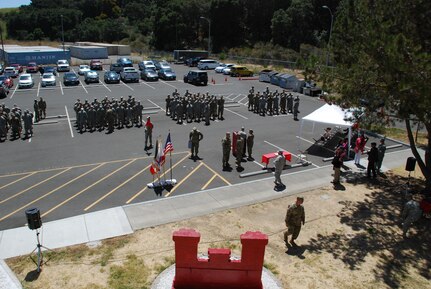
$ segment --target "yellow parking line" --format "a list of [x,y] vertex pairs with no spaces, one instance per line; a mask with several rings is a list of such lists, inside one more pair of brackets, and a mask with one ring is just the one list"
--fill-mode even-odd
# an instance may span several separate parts
[[11,185],[16,183],[35,174],[37,172],[33,172],[29,174],[16,180],[12,182],[7,184],[0,187],[0,190]]
[[165,195],[165,197],[169,197],[182,183],[186,180],[196,171],[205,163],[202,162],[194,169],[184,178],[173,188],[172,189],[172,190]]
[[210,179],[201,189],[201,190],[205,190],[207,187],[217,176],[215,173]]
[[[143,157],[115,160],[106,162],[102,162],[87,164],[65,167],[55,168],[42,170],[34,171],[19,173],[0,175],[0,178],[8,177],[13,176],[25,175],[31,173],[38,173],[54,171],[65,169],[79,168],[91,166],[95,166],[101,164],[109,164],[113,163],[124,162],[132,160],[137,160],[153,158],[153,156],[143,156]],[[178,152],[172,153],[173,155],[177,154],[181,154],[189,151],[181,151],[183,152]]]
[[224,178],[224,177],[219,174],[206,164],[203,162],[202,162],[206,167],[221,179],[227,184],[229,185],[233,185],[228,181]]
[[[161,177],[167,174],[170,170],[174,168],[183,161],[187,158],[189,157],[190,153],[189,153],[179,161],[172,166],[173,167],[169,169],[161,175]],[[128,200],[126,203],[127,204],[128,204],[134,200],[137,197],[144,192],[147,188],[147,186],[146,186],[142,189]]]
[[35,187],[39,186],[39,185],[44,183],[70,170],[72,168],[68,168],[40,182],[27,188],[24,190],[15,194],[15,195],[9,197],[1,201],[0,200],[0,204],[1,204],[24,193],[34,188]]
[[90,205],[85,208],[84,211],[87,211],[100,202],[113,193],[126,184],[133,179],[146,170],[148,170],[151,165],[149,165],[143,169],[125,181],[113,189],[102,197],[97,200]]
[[103,163],[99,165],[71,180],[54,189],[40,197],[23,206],[16,210],[1,218],[0,221],[2,221],[7,218],[16,213],[19,211],[21,211],[25,208],[34,203],[48,196],[62,188],[79,179],[90,173],[104,165],[106,163]]
[[123,169],[135,161],[133,160],[132,160],[114,171],[105,176],[96,182],[87,187],[70,197],[59,204],[55,206],[49,210],[44,213],[43,213],[41,217],[44,217],[61,206],[78,196],[96,185],[108,178],[119,171]]

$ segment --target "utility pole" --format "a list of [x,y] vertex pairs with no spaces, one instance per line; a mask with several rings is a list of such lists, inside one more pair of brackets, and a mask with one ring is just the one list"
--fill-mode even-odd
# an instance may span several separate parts
[[326,65],[328,68],[329,64],[330,48],[330,43],[332,31],[333,25],[333,15],[332,10],[327,6],[325,5],[321,7],[329,10],[331,17],[331,21],[329,34],[329,38],[327,46],[327,54]]

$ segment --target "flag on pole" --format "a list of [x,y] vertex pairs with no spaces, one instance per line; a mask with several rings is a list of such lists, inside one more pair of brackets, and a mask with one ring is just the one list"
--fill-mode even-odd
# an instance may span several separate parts
[[173,145],[171,141],[170,132],[167,137],[163,153],[165,155],[169,152],[174,151]]
[[159,162],[160,154],[161,153],[160,150],[159,140],[156,140],[155,151],[154,158],[151,165],[150,170],[151,174],[153,174],[153,175],[159,172],[160,170],[160,166]]

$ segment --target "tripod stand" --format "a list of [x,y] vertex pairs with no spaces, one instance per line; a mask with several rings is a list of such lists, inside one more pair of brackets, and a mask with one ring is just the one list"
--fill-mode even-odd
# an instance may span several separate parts
[[[42,265],[47,262],[48,260],[45,262],[43,260],[43,255],[42,248],[51,251],[50,249],[44,246],[40,243],[40,239],[39,237],[40,233],[38,229],[36,229],[36,233],[37,243],[36,248],[31,252],[29,256],[32,261],[37,265],[37,272],[40,273]],[[36,252],[37,250],[37,259],[33,258],[32,255],[32,254]]]

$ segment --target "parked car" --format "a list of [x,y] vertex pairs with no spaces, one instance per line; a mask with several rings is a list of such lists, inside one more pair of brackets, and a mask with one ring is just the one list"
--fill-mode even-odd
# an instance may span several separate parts
[[9,88],[13,87],[14,83],[12,78],[6,75],[1,75],[0,77],[0,81],[2,82]]
[[22,66],[19,64],[10,64],[10,66],[15,68],[18,72],[18,74],[23,72],[23,66]]
[[165,69],[160,69],[158,73],[159,78],[163,79],[164,80],[176,80],[176,75],[174,71],[170,68],[163,68]]
[[66,60],[58,60],[57,63],[57,71],[60,72],[69,72],[70,70],[69,62]]
[[159,63],[159,70],[162,69],[171,69],[171,68],[168,62],[164,61],[160,62]]
[[42,87],[51,86],[56,86],[56,78],[53,73],[47,72],[45,72],[42,76],[41,81],[41,85]]
[[86,84],[93,83],[99,83],[99,76],[97,72],[95,71],[90,70],[85,73],[85,76],[84,80]]
[[37,64],[35,63],[37,62],[29,62],[26,68],[26,72],[29,73],[34,73],[38,72],[39,68]]
[[122,72],[120,74],[121,80],[124,82],[139,82],[140,75],[139,74],[138,70],[133,67],[124,67]]
[[202,59],[204,58],[200,57],[194,57],[192,58],[188,58],[185,62],[186,65],[190,67],[194,67],[197,66],[198,62]]
[[119,83],[120,81],[120,75],[115,71],[106,71],[104,75],[104,82],[108,84],[109,83]]
[[63,82],[65,86],[72,85],[79,85],[80,83],[78,75],[75,74],[77,73],[71,72],[66,72],[63,77]]
[[133,65],[132,61],[128,58],[122,57],[124,58],[119,58],[117,61],[117,63],[121,65],[121,67],[133,67]]
[[199,61],[197,65],[197,68],[202,70],[215,69],[219,64],[219,62],[215,60],[211,59],[203,59]]
[[232,67],[235,64],[228,63],[230,64],[223,64],[215,68],[215,72],[218,73],[223,73],[224,69]]
[[55,67],[49,66],[47,66],[43,68],[42,76],[45,73],[52,73],[55,77],[57,74],[57,72]]
[[2,98],[6,98],[9,93],[9,89],[8,85],[5,84],[4,81],[0,81],[0,99]]
[[156,68],[153,62],[153,61],[148,60],[146,61],[142,61],[138,63],[139,70],[150,69],[156,70]]
[[18,84],[18,88],[32,88],[34,86],[34,82],[31,75],[26,73],[27,74],[22,74],[19,78]]
[[17,77],[19,74],[17,70],[16,71],[15,67],[6,67],[4,70],[4,75],[6,75],[13,78],[17,78]]
[[110,71],[114,71],[119,74],[119,72],[120,74],[123,68],[119,63],[114,63],[110,65]]
[[231,69],[234,65],[235,64],[230,65],[232,64],[228,64],[222,71],[223,74],[226,75],[230,75]]
[[85,73],[91,70],[89,65],[79,65],[78,72],[79,75],[85,75]]
[[145,69],[141,71],[141,78],[146,81],[157,81],[159,77],[158,76],[158,75],[154,69]]
[[103,70],[103,64],[101,60],[91,60],[90,63],[90,69],[93,70]]
[[157,72],[161,67],[160,64],[160,61],[156,60],[150,60],[152,61],[154,66],[155,66]]
[[206,71],[192,70],[190,71],[189,71],[187,75],[184,75],[184,83],[191,83],[196,85],[199,84],[207,85],[208,79],[208,75]]
[[230,71],[230,75],[234,77],[240,76],[253,76],[253,72],[247,69],[246,67],[242,66],[238,66],[234,65],[236,66],[232,66]]

